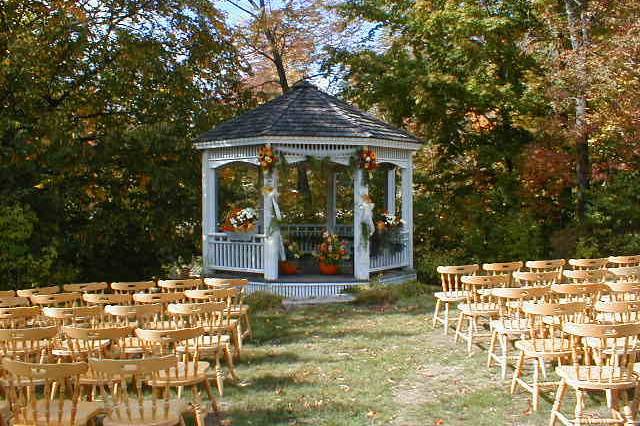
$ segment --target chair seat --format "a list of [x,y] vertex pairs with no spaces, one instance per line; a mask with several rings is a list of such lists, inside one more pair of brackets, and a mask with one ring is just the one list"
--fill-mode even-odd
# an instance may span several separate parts
[[635,387],[638,380],[637,376],[625,368],[606,366],[558,366],[555,372],[571,386],[576,388],[601,390],[604,389],[617,389]]
[[535,339],[535,342],[529,339],[525,340],[519,340],[515,342],[515,347],[523,351],[527,356],[534,357],[553,357],[571,354],[570,342],[568,339],[554,338],[549,338],[545,339]]
[[203,361],[198,361],[197,366],[197,373],[192,362],[187,363],[179,362],[176,371],[176,367],[172,367],[168,372],[165,370],[160,371],[157,378],[149,382],[149,385],[154,386],[163,386],[167,385],[172,386],[186,386],[201,383],[207,378],[207,371],[211,365],[207,362]]
[[478,316],[497,315],[499,312],[499,306],[495,303],[491,303],[479,302],[470,304],[464,303],[460,303],[457,308],[465,315],[474,316]]
[[500,334],[511,335],[520,335],[528,333],[529,329],[530,323],[527,319],[523,318],[519,318],[517,319],[509,319],[493,320],[490,322],[491,328]]
[[135,425],[154,426],[174,426],[180,424],[181,414],[188,410],[188,405],[184,402],[180,400],[170,400],[166,405],[164,400],[157,400],[154,405],[153,400],[145,400],[141,405],[136,401],[130,401],[128,410],[125,405],[120,405],[111,409],[103,421],[103,426],[131,426]]
[[64,340],[58,343],[52,350],[52,355],[60,357],[68,357],[74,355],[81,354],[85,354],[91,350],[95,350],[99,348],[103,348],[107,347],[110,343],[110,339],[105,339],[98,342],[94,342],[91,347],[87,346],[87,342],[80,340],[72,343],[68,340]]
[[439,292],[434,293],[434,297],[440,300],[447,302],[458,302],[465,301],[468,294],[468,291],[445,291]]
[[[218,351],[220,346],[218,343],[219,341],[221,345],[227,345],[230,341],[230,337],[227,335],[216,336],[208,335],[204,335],[199,338],[198,343],[198,353],[205,355],[208,353]],[[181,354],[185,352],[185,347],[182,345],[177,345],[175,348],[176,353]]]
[[[67,426],[71,424],[72,417],[71,417],[73,405],[71,400],[65,400],[61,408],[58,401],[53,401],[37,400],[36,407],[37,418],[36,425],[57,426]],[[78,405],[74,424],[80,425],[84,425],[91,419],[104,412],[103,403],[81,401]],[[24,406],[26,418],[29,419],[29,424],[32,425],[33,411],[33,406]],[[14,417],[12,424],[16,425],[21,424],[18,418]],[[49,415],[47,418],[47,411],[46,406],[49,402]]]

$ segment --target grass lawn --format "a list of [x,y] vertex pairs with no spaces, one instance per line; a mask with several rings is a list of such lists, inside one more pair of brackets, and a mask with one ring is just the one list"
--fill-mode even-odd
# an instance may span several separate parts
[[468,357],[462,343],[454,345],[452,336],[442,336],[442,329],[433,330],[428,319],[433,307],[432,296],[426,295],[382,307],[365,307],[348,304],[324,305],[259,313],[254,315],[254,339],[246,345],[238,370],[242,381],[238,384],[227,383],[222,404],[224,425],[290,425],[295,424],[338,425],[539,425],[548,423],[550,403],[543,399],[539,413],[531,413],[527,397],[522,393],[512,398],[508,392],[508,383],[502,382],[495,368],[490,371],[485,367],[486,351],[477,348],[472,356]]

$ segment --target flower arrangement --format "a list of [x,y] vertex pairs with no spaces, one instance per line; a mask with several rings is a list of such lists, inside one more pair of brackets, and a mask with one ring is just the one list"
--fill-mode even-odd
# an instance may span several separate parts
[[316,253],[314,253],[320,264],[331,265],[338,265],[341,261],[350,259],[346,241],[340,239],[338,235],[325,231],[322,236],[322,241]]
[[379,167],[379,163],[377,161],[377,156],[376,152],[369,148],[365,148],[360,151],[358,155],[359,167],[362,169],[369,171],[375,170]]
[[376,222],[376,230],[381,231],[392,230],[400,228],[404,225],[404,220],[398,217],[394,214],[385,211],[380,214],[379,218]]
[[260,167],[264,170],[271,171],[277,162],[277,157],[274,150],[269,146],[265,146],[260,147],[259,154],[259,161]]
[[285,254],[287,259],[299,259],[304,255],[299,245],[296,241],[289,240],[285,240],[284,243]]
[[250,232],[254,230],[257,222],[257,215],[255,210],[249,206],[244,208],[237,208],[232,210],[228,215],[223,228],[225,231],[246,232]]

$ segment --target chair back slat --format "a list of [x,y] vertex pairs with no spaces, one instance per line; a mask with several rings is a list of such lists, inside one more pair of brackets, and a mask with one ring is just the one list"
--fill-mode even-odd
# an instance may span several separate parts
[[558,272],[554,271],[539,272],[523,271],[513,271],[513,277],[515,284],[522,287],[535,286],[546,286],[548,287],[558,282]]
[[569,259],[568,264],[573,267],[574,270],[595,270],[607,268],[606,267],[608,263],[608,258],[594,258],[590,259],[585,258],[581,259]]
[[465,275],[475,275],[480,269],[479,265],[475,264],[471,265],[445,266],[438,266],[437,271],[440,275],[441,279],[442,289],[445,292],[458,292],[462,293],[463,289],[463,285],[460,280],[461,277]]
[[79,283],[67,284],[63,285],[63,291],[66,292],[91,293],[102,293],[108,289],[108,282],[90,282],[88,283]]

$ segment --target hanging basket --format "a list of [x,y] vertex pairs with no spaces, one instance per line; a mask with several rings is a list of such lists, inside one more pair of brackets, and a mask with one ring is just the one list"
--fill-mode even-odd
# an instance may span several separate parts
[[321,262],[319,262],[319,269],[321,274],[326,275],[337,275],[340,271],[340,266],[337,264],[329,264]]

